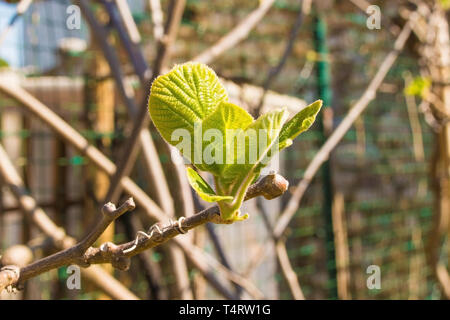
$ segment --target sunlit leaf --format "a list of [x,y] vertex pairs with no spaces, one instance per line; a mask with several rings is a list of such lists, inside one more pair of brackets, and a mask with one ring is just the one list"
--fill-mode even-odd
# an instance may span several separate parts
[[187,168],[187,175],[190,184],[202,199],[211,202],[218,202],[222,219],[228,223],[246,219],[248,215],[241,215],[239,210],[249,186],[259,176],[260,172],[280,150],[291,144],[293,139],[311,126],[322,105],[320,100],[306,107],[285,124],[288,117],[286,109],[274,110],[261,116],[256,120],[244,109],[229,102],[224,88],[213,71],[205,65],[197,63],[187,63],[175,67],[168,73],[157,78],[152,85],[149,101],[149,112],[156,127],[167,142],[175,146],[197,169],[208,172],[214,176],[216,191],[192,168]]
[[152,85],[149,101],[149,110],[152,120],[164,139],[173,145],[177,145],[177,141],[172,141],[172,133],[178,129],[186,129],[192,136],[194,133],[194,126],[195,122],[201,123],[207,117],[215,110],[220,102],[227,100],[227,95],[225,89],[219,80],[214,71],[205,65],[197,63],[186,63],[184,64],[175,66],[170,72],[155,79]]
[[300,134],[308,129],[314,123],[316,116],[320,110],[322,106],[322,100],[318,100],[303,109],[299,112],[291,119],[284,125],[280,133],[279,142],[280,146],[280,150],[292,144],[292,140],[296,138]]
[[[279,135],[282,127],[287,118],[288,114],[285,108],[280,110],[274,110],[263,115],[249,125],[241,134],[245,136],[246,142],[244,145],[235,143],[241,148],[236,148],[235,153],[236,162],[232,163],[227,163],[220,177],[222,182],[226,185],[240,183],[245,180],[250,175],[258,175],[256,168],[260,169],[269,163],[268,157],[274,155],[278,151],[277,144]],[[274,154],[269,153],[273,147]],[[239,163],[242,159],[244,163]]]
[[[209,154],[208,150],[214,150],[221,153],[217,158],[217,162],[210,165],[204,163],[200,166],[197,166],[201,169],[207,167],[209,172],[219,176],[225,168],[227,160],[227,146],[231,145],[232,134],[242,132],[254,121],[252,116],[245,110],[238,106],[228,102],[221,102],[219,106],[203,123],[203,131],[207,136],[209,132],[213,137],[214,133],[219,134],[220,132],[221,139],[209,139],[212,141],[204,141],[204,145],[203,152]],[[233,151],[231,156],[236,157],[236,151]],[[204,155],[203,163],[207,161],[205,154]],[[218,130],[215,132],[212,130]]]
[[187,173],[188,181],[192,187],[202,199],[208,202],[214,202],[224,200],[230,200],[234,198],[231,196],[223,196],[217,195],[214,191],[209,185],[196,171],[189,167],[188,166]]
[[410,95],[424,97],[431,86],[431,80],[428,78],[420,77],[416,77],[405,89],[405,93],[406,95]]

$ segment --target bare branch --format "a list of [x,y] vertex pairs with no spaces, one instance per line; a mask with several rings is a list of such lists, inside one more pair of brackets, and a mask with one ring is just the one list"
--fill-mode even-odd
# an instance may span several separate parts
[[159,0],[148,0],[148,6],[149,6],[152,17],[153,27],[153,37],[154,37],[156,41],[160,41],[162,38],[164,34],[163,19],[163,14],[161,8],[161,1]]
[[[116,167],[113,162],[106,157],[103,153],[89,143],[84,137],[62,119],[54,112],[30,94],[25,90],[18,86],[12,85],[5,82],[0,82],[0,91],[14,99],[20,103],[28,110],[51,128],[66,141],[88,158],[94,165],[106,173],[111,176],[115,173]],[[124,176],[120,182],[122,186],[129,194],[133,195],[134,199],[156,220],[160,220],[165,219],[165,214],[131,179]]]
[[[148,172],[153,183],[158,183],[158,187],[155,189],[158,199],[158,203],[168,217],[174,217],[173,199],[169,191],[168,185],[154,145],[148,130],[149,120],[148,114],[147,99],[145,98],[142,102],[137,116],[133,118],[132,132],[125,145],[125,149],[121,157],[116,171],[111,180],[110,187],[107,193],[106,200],[116,202],[122,190],[120,181],[124,176],[128,176],[132,169],[136,160],[140,147],[139,141],[146,140],[147,144],[143,145],[144,153],[144,157],[146,155]],[[152,80],[157,77],[167,62],[170,55],[171,47],[175,40],[178,31],[185,5],[185,0],[172,0],[169,6],[168,19],[166,30],[164,37],[158,44],[158,51],[151,78],[147,80],[146,76],[147,66],[143,65],[140,67],[135,64],[135,71],[141,81],[145,93],[149,91]],[[170,256],[173,261],[170,265],[175,275],[177,290],[181,299],[192,299],[193,296],[190,287],[186,263],[183,255],[179,248],[172,246],[169,249]],[[129,42],[126,35],[122,34],[123,40],[126,44]],[[131,50],[129,59],[133,58]],[[113,8],[108,7],[110,13]],[[142,55],[140,59],[144,60]]]
[[[267,213],[264,207],[260,202],[256,202],[263,218],[264,223],[273,243],[275,250],[276,255],[281,269],[282,274],[286,281],[291,292],[293,298],[297,300],[304,300],[305,298],[302,290],[297,276],[292,267],[286,248],[285,239],[278,239],[274,236],[273,227],[270,221]],[[262,261],[262,257],[261,260],[254,261],[255,265],[260,265],[258,264]]]
[[274,232],[275,237],[278,238],[283,234],[292,218],[297,210],[304,193],[315,175],[321,166],[327,159],[330,153],[337,145],[355,121],[366,108],[369,104],[376,96],[376,92],[390,69],[396,60],[400,52],[403,48],[411,32],[410,22],[408,19],[394,44],[394,48],[386,57],[378,69],[378,71],[361,97],[334,131],[317,153],[306,169],[303,179],[297,185],[293,194],[283,212],[275,225]]
[[304,300],[305,298],[301,288],[296,274],[292,268],[287,252],[286,247],[284,242],[279,239],[276,243],[276,249],[277,257],[281,267],[282,271],[287,282],[294,299],[299,300]]
[[[76,149],[84,155],[98,168],[106,173],[111,177],[116,172],[116,166],[102,153],[96,148],[89,144],[87,140],[49,108],[43,104],[25,90],[18,86],[3,82],[0,82],[0,91],[22,104],[25,108],[36,116]],[[128,177],[123,177],[120,182],[124,190],[131,195],[145,212],[149,218],[158,221],[164,221],[169,218],[153,200],[134,182]],[[191,262],[203,275],[218,292],[222,293],[225,297],[233,299],[235,297],[216,277],[203,262],[205,260],[200,260],[196,259],[193,253],[195,246],[189,243],[184,243],[178,238],[174,238],[175,243],[182,248],[186,256]],[[225,274],[226,278],[234,282],[233,279],[229,279]],[[287,181],[283,184],[287,187]],[[270,194],[265,195],[270,197]]]
[[[195,215],[188,217],[177,223],[171,223],[167,226],[161,226],[160,230],[158,235],[143,238],[120,245],[116,245],[109,242],[103,244],[98,248],[91,247],[108,225],[124,213],[135,208],[134,201],[130,199],[117,209],[111,204],[106,204],[103,209],[103,215],[101,220],[93,230],[79,243],[69,248],[34,262],[21,269],[10,267],[4,267],[0,273],[0,286],[5,287],[22,283],[27,280],[50,270],[71,264],[77,264],[85,268],[92,264],[109,263],[114,267],[120,270],[128,270],[130,263],[130,258],[144,250],[157,246],[180,234],[184,234],[189,230],[208,222],[221,223],[226,223],[221,219],[218,206],[204,210]],[[251,188],[245,198],[249,199],[260,195],[271,198],[282,194],[287,188],[287,183],[281,176],[273,174],[263,178]],[[224,267],[213,259],[208,259],[203,263],[208,263],[226,274],[228,278],[240,285],[256,298],[260,300],[263,296],[256,287],[244,278]],[[197,247],[190,253],[198,260],[205,259]],[[186,242],[181,241],[176,244],[187,251]]]
[[[57,226],[48,216],[43,209],[38,206],[34,198],[27,194],[23,182],[16,169],[11,162],[3,147],[0,144],[0,175],[5,182],[10,188],[13,194],[17,199],[22,210],[39,229],[52,239],[55,246],[61,249],[66,249],[72,247],[76,241],[72,238],[67,236],[65,230]],[[123,285],[102,269],[97,267],[83,270],[83,274],[91,281],[113,298],[122,299],[139,299],[123,286]],[[4,275],[0,276],[1,281],[9,281],[16,279],[10,277],[10,269],[8,269]],[[20,270],[20,277],[22,280],[23,272]],[[4,285],[0,281],[0,288]],[[12,285],[10,283],[5,286]],[[106,281],[97,280],[102,279]]]
[[20,276],[20,268],[16,266],[12,265],[7,265],[9,266],[2,267],[0,270],[0,292],[6,289],[10,290],[17,282]]
[[264,103],[265,98],[267,91],[270,87],[272,83],[277,77],[279,75],[288,59],[291,54],[296,39],[300,30],[303,20],[304,12],[304,8],[300,8],[293,26],[290,31],[288,39],[285,48],[277,65],[271,68],[265,81],[263,85],[264,91],[260,99],[257,109],[257,114],[259,114],[261,108]]
[[182,17],[185,8],[186,0],[171,0],[169,4],[169,12],[168,17],[165,28],[164,35],[161,40],[159,44],[158,50],[155,62],[153,66],[153,80],[162,71],[167,65],[171,55],[172,46],[176,39],[179,27]]
[[[147,128],[149,124],[149,120],[146,100],[141,106],[136,117],[133,117],[133,127],[131,135],[126,143],[122,158],[119,160],[119,164],[116,171],[111,180],[110,187],[107,193],[106,200],[116,202],[122,188],[119,182],[124,176],[128,176],[135,162],[140,146],[138,142],[145,139],[150,150],[146,153],[149,163],[148,169],[153,181],[158,181],[163,184],[162,188],[156,190],[161,190],[159,195],[160,204],[164,205],[164,201],[173,201],[169,191],[167,185],[162,168],[156,156],[156,151]],[[157,77],[167,61],[171,46],[175,39],[184,9],[185,1],[172,1],[169,13],[169,18],[167,30],[165,34],[166,40],[159,43],[158,52],[152,76],[148,83],[143,83],[144,88],[149,87],[152,80]],[[144,74],[146,70],[135,70],[141,79],[145,78]],[[173,207],[170,211],[168,215],[173,215]]]
[[258,8],[251,12],[246,18],[227,34],[211,47],[201,53],[192,59],[194,61],[201,62],[207,64],[212,61],[224,52],[229,49],[233,47],[241,41],[247,37],[250,32],[269,10],[275,1],[276,0],[262,0]]
[[[101,220],[85,238],[77,244],[69,248],[42,259],[36,261],[21,269],[20,280],[21,283],[40,274],[59,267],[72,264],[76,264],[85,267],[87,267],[91,264],[85,260],[86,251],[90,251],[91,245],[97,240],[108,226],[117,218],[124,213],[135,208],[134,202],[131,197],[123,205],[116,209],[114,205],[110,203],[106,204],[103,208],[103,214]],[[124,257],[110,261],[111,265],[120,270],[128,270],[131,261],[125,257]],[[111,249],[112,244],[106,243],[101,246],[99,250],[106,251]]]
[[[150,299],[159,300],[167,300],[169,297],[167,287],[165,286],[162,268],[159,262],[158,262],[151,258],[155,255],[155,250],[150,249],[142,254],[137,255],[138,262],[148,285],[147,297]],[[144,229],[142,222],[139,215],[127,215],[124,220],[127,239],[132,239],[136,235],[138,231]]]
[[350,0],[350,2],[351,2],[356,6],[362,11],[366,13],[367,8],[372,4],[365,0]]
[[164,33],[163,22],[163,13],[161,9],[161,5],[160,0],[149,0],[149,6],[151,11],[151,15],[153,24],[153,34],[156,41],[160,41],[162,38]]
[[435,271],[438,281],[442,288],[442,290],[446,298],[446,299],[450,299],[450,277],[445,265],[441,263],[438,263],[436,267],[436,271]]
[[[418,115],[416,102],[415,101],[415,97],[407,94],[405,96],[406,107],[407,106],[408,117],[410,124],[412,136],[413,143],[413,147],[415,158],[415,160],[419,162],[423,162],[425,158],[425,154],[424,150],[422,130]],[[412,77],[410,72],[404,72],[403,76],[405,84],[405,89],[410,85],[412,81]]]
[[118,9],[120,15],[123,21],[128,34],[130,38],[133,42],[137,44],[141,42],[141,37],[129,7],[127,1],[125,0],[116,0],[116,2]]
[[[180,234],[183,234],[194,228],[209,222],[220,224],[228,224],[229,222],[223,220],[220,215],[219,207],[215,205],[196,214],[182,219],[175,223],[171,223],[165,226],[160,224],[153,225],[151,230],[154,230],[152,236],[148,236],[137,237],[137,239],[115,247],[114,250],[107,253],[98,248],[91,250],[84,259],[90,263],[107,263],[116,258],[125,256],[131,257],[143,251],[161,244],[171,239]],[[281,176],[277,174],[272,174],[264,177],[250,187],[244,200],[248,200],[258,196],[263,196],[267,199],[273,199],[283,194],[288,189],[288,182]]]
[[123,214],[134,209],[135,207],[134,199],[130,198],[125,202],[117,209],[114,204],[110,202],[105,204],[102,209],[102,218],[90,233],[81,241],[77,247],[81,251],[86,251],[89,247],[93,245],[95,241],[99,238],[111,223]]

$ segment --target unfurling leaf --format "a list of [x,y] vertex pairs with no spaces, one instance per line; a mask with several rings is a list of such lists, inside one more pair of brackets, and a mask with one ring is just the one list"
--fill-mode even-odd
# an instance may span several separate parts
[[217,201],[220,208],[222,220],[227,223],[246,219],[248,215],[240,215],[240,208],[248,188],[258,177],[260,172],[279,151],[291,144],[293,139],[311,126],[322,105],[320,100],[308,106],[286,123],[288,116],[286,109],[276,110],[267,113],[254,120],[252,116],[242,108],[229,102],[226,92],[213,70],[201,63],[188,63],[176,66],[167,74],[160,76],[153,82],[149,100],[149,113],[156,127],[166,141],[177,148],[197,169],[211,173],[214,177],[216,191],[192,168],[187,169],[188,181],[201,198],[210,202]]
[[322,100],[317,100],[303,109],[299,112],[291,119],[284,125],[280,133],[279,142],[280,146],[280,150],[285,148],[292,144],[292,140],[304,131],[308,130],[310,126],[314,123],[316,116],[320,110],[322,106]]
[[188,166],[187,173],[188,181],[192,187],[202,199],[208,202],[214,202],[224,200],[231,200],[234,198],[231,196],[223,196],[217,195],[207,182],[194,170]]
[[[210,164],[206,163],[208,159],[204,159],[203,163],[197,166],[201,170],[208,171],[217,176],[221,176],[223,171],[225,168],[227,163],[233,160],[229,157],[237,158],[235,151],[233,153],[227,152],[227,146],[232,145],[232,140],[238,138],[233,136],[234,134],[238,134],[251,124],[254,120],[252,116],[245,110],[238,106],[228,102],[221,102],[216,110],[208,117],[203,121],[202,126],[205,137],[203,140],[203,147],[202,151],[206,157],[211,154],[210,158],[216,160]],[[213,140],[211,136],[215,136]]]
[[[237,161],[226,164],[220,177],[220,181],[226,184],[234,184],[242,182],[249,175],[260,175],[255,170],[261,163],[268,164],[268,155],[279,135],[281,129],[288,116],[286,109],[272,111],[260,116],[257,120],[253,122],[239,134],[245,138],[245,144],[241,144],[241,148],[235,150],[235,157]],[[275,148],[273,155],[278,151],[275,147]],[[236,137],[239,142],[240,136]],[[236,142],[234,145],[238,145]],[[242,159],[244,161],[238,161]]]

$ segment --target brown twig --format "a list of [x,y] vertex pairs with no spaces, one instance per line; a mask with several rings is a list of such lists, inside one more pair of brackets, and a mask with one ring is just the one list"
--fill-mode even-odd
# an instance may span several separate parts
[[430,109],[430,104],[427,100],[422,100],[418,107],[418,109],[423,115],[424,119],[426,123],[433,131],[433,132],[438,133],[442,130],[442,125],[436,118],[433,114],[431,107]]
[[[139,142],[145,135],[145,140],[150,141],[152,140],[147,128],[149,124],[149,118],[147,114],[147,103],[145,102],[140,107],[137,116],[133,118],[133,127],[131,135],[125,145],[123,156],[119,161],[116,172],[111,179],[111,183],[106,198],[107,201],[117,201],[119,195],[122,188],[119,182],[124,176],[128,176],[135,162],[139,149]],[[165,63],[170,52],[170,48],[176,36],[181,19],[182,13],[184,9],[185,1],[172,1],[171,7],[169,13],[169,18],[167,30],[165,34],[167,41],[161,41],[158,48],[158,53],[151,79],[147,79],[147,84],[143,83],[146,92],[150,87],[151,81],[157,77]],[[157,153],[152,142],[151,144],[144,147],[150,147],[146,154],[148,158],[149,163],[148,167],[152,180],[163,184],[161,188],[157,188],[160,205],[164,205],[164,203],[173,202],[169,192],[162,168],[156,155]],[[140,78],[144,78],[145,70],[135,70],[139,74]],[[173,215],[173,203],[169,209],[169,215]]]
[[[21,104],[29,111],[36,116],[53,130],[66,141],[90,160],[96,167],[105,172],[110,176],[114,174],[116,167],[107,157],[96,148],[89,144],[87,140],[49,108],[31,95],[25,90],[18,86],[9,84],[4,82],[0,82],[0,91],[7,95]],[[158,221],[164,221],[168,218],[158,205],[138,186],[128,177],[123,177],[120,182],[124,190],[131,195],[144,211],[150,219]],[[196,259],[193,253],[195,246],[189,243],[184,243],[182,247],[180,246],[181,240],[174,238],[175,243],[182,248],[187,258],[203,275],[216,290],[228,298],[236,298],[216,277],[203,262],[205,260],[200,260]]]
[[[141,104],[137,116],[133,119],[132,132],[125,145],[125,149],[121,157],[116,171],[111,180],[110,187],[107,193],[106,201],[117,201],[122,188],[119,182],[124,176],[128,176],[132,169],[136,160],[140,147],[139,141],[145,137],[147,142],[143,149],[148,163],[147,169],[150,176],[150,181],[158,185],[155,189],[157,196],[158,203],[168,216],[174,218],[174,213],[173,200],[159,160],[157,151],[154,147],[148,128],[149,122],[147,100],[145,99]],[[151,78],[147,80],[146,75],[147,68],[136,68],[135,70],[142,82],[142,86],[145,92],[149,91],[152,80],[157,77],[167,62],[170,52],[171,47],[176,38],[185,4],[185,0],[172,0],[169,7],[168,20],[166,30],[164,37],[158,44],[158,51]],[[177,295],[183,299],[192,299],[186,263],[183,255],[179,248],[171,246],[168,249],[172,262],[170,265],[175,276],[177,289]]]
[[[47,271],[74,263],[86,268],[92,264],[109,263],[114,267],[120,270],[128,270],[131,257],[145,250],[161,244],[200,225],[210,222],[217,223],[226,223],[221,219],[218,206],[211,207],[181,221],[165,226],[161,226],[159,234],[118,245],[108,242],[97,248],[91,246],[111,223],[121,215],[135,207],[134,201],[131,197],[123,205],[116,209],[114,205],[110,203],[104,205],[102,219],[87,236],[77,244],[69,248],[34,262],[19,270],[12,267],[4,267],[0,273],[0,287],[14,286]],[[251,188],[246,196],[246,200],[260,195],[272,198],[285,192],[287,188],[287,182],[280,176],[275,174],[264,177]],[[237,282],[253,296],[259,299],[263,297],[259,290],[248,281],[224,267],[219,263],[213,263],[214,266],[226,274],[235,282]],[[204,259],[197,248],[193,254],[197,260]],[[186,242],[177,242],[180,247],[186,246]],[[211,262],[215,259],[207,259]],[[14,275],[19,272],[19,276]]]
[[348,0],[351,2],[356,6],[362,11],[366,13],[367,8],[372,4],[365,0]]
[[[98,167],[103,170],[111,176],[116,169],[113,163],[108,159],[97,149],[89,145],[87,141],[75,130],[59,117],[51,110],[21,88],[16,86],[11,86],[5,83],[0,83],[0,90],[6,94],[19,102],[40,119],[54,130],[62,137],[85,155]],[[198,259],[199,253],[194,251],[195,247],[187,243],[184,243],[175,238],[175,243],[181,247],[190,261],[201,272],[214,288],[223,294],[228,298],[236,298],[225,286],[210,272],[208,266],[203,263],[209,259]],[[150,217],[159,221],[165,219],[165,215],[153,201],[128,177],[124,177],[121,181],[125,190],[135,197]],[[249,192],[262,192],[262,196],[270,197],[274,196],[280,191],[273,188],[268,188],[269,192],[261,188],[261,183],[257,186],[253,186]],[[224,276],[228,279],[228,273]],[[237,281],[234,277],[231,281]],[[284,182],[285,187],[288,185]],[[241,282],[239,285],[243,286]]]
[[20,268],[14,265],[9,265],[2,267],[0,270],[0,292],[6,289],[10,290],[15,283],[19,280],[20,274]]
[[[281,239],[276,239],[273,232],[273,227],[270,221],[267,213],[264,207],[261,203],[257,202],[258,207],[263,218],[264,223],[273,243],[275,249],[275,253],[278,261],[281,268],[281,272],[288,286],[293,298],[296,300],[304,300],[305,298],[302,290],[297,276],[291,265],[289,257],[287,253],[286,244],[286,239],[280,238]],[[255,264],[259,264],[262,260],[258,260],[260,261],[255,261]]]
[[294,299],[299,300],[304,300],[305,298],[302,290],[299,283],[297,276],[292,267],[287,253],[286,247],[284,241],[278,240],[275,245],[276,249],[277,257],[284,276],[287,281],[289,287]]
[[[116,209],[115,205],[111,203],[106,203],[102,209],[102,217],[100,221],[88,235],[76,245],[47,257],[36,261],[21,269],[19,282],[23,282],[40,274],[59,267],[72,264],[76,264],[85,267],[91,264],[85,260],[86,253],[91,250],[90,249],[93,244],[100,236],[108,226],[120,216],[126,212],[134,209],[135,205],[133,199],[129,198],[123,205]],[[129,268],[130,262],[126,257],[123,257],[109,261],[114,268],[121,270],[126,270]],[[100,250],[104,251],[109,249],[107,242],[100,247]]]
[[448,18],[445,11],[439,3],[422,1],[421,7],[425,17],[429,11],[429,16],[422,20],[422,29],[425,34],[425,40],[420,43],[419,52],[421,56],[421,73],[429,77],[431,81],[431,86],[424,95],[424,100],[428,100],[433,113],[441,126],[436,135],[435,151],[431,163],[431,175],[435,198],[434,205],[435,209],[425,251],[428,264],[440,286],[445,297],[450,300],[450,278],[447,268],[440,261],[440,257],[443,250],[442,241],[449,232],[450,210],[450,124],[449,120],[450,114],[450,85],[448,81],[450,77],[450,39]]
[[133,43],[137,44],[141,42],[141,37],[129,7],[127,1],[125,0],[115,0],[117,5],[118,10],[127,31],[128,35],[133,42]]
[[203,63],[208,64],[227,50],[233,47],[245,38],[256,25],[264,16],[269,10],[275,1],[276,0],[262,0],[258,8],[251,12],[246,18],[227,34],[223,37],[216,43],[212,46],[201,53],[192,59],[192,61],[202,62]]
[[[133,99],[133,92],[125,85],[124,76],[120,66],[120,62],[115,51],[108,41],[108,33],[105,27],[100,24],[91,10],[87,1],[83,0],[74,1],[80,8],[86,20],[89,24],[96,41],[100,47],[109,65],[118,90],[119,95],[127,109],[131,118],[135,119],[138,115],[138,107]],[[149,150],[148,152],[144,152],[145,163],[147,168],[151,168],[151,160],[149,157],[154,149],[154,146],[150,138],[150,134],[147,127],[140,131],[139,138],[144,150]],[[146,79],[148,74],[147,70],[143,70],[139,75],[139,79]],[[155,177],[149,176],[149,180]],[[112,4],[108,3],[106,4],[109,6]],[[142,103],[145,104],[145,98]]]
[[[168,291],[164,283],[164,279],[162,270],[162,266],[152,258],[156,252],[150,248],[149,250],[138,255],[137,256],[138,261],[141,271],[146,279],[148,285],[147,298],[155,300],[166,300],[169,298]],[[144,228],[139,215],[127,215],[124,220],[127,239],[132,239],[137,234],[139,230],[143,230]]]
[[[133,256],[143,251],[161,244],[171,239],[180,234],[183,234],[194,228],[209,222],[220,224],[228,224],[229,222],[223,220],[220,215],[219,207],[216,205],[191,216],[178,221],[178,223],[171,223],[167,226],[157,225],[160,231],[154,232],[152,237],[139,237],[134,241],[128,242],[117,247],[114,251],[106,255],[98,248],[89,253],[88,261],[92,261],[95,263],[103,263],[107,262],[114,257],[124,256],[129,257]],[[267,199],[273,199],[283,194],[288,189],[288,182],[281,176],[277,174],[271,174],[264,177],[250,187],[247,192],[244,200],[248,200],[261,195]]]
[[149,0],[149,8],[150,8],[153,25],[153,35],[156,41],[160,41],[162,38],[164,34],[163,21],[163,13],[162,13],[160,0]]
[[[415,101],[415,97],[410,95],[405,94],[405,100],[407,108],[409,122],[410,122],[415,160],[419,162],[423,162],[425,158],[425,154],[424,150],[422,129],[418,115],[416,102]],[[412,77],[410,72],[404,72],[403,76],[405,84],[405,89],[409,86],[412,81]]]
[[304,8],[305,7],[300,8],[292,28],[290,31],[288,39],[285,48],[277,65],[271,68],[265,81],[263,85],[264,90],[256,109],[257,110],[256,114],[259,114],[261,108],[264,103],[267,91],[270,87],[273,81],[275,80],[282,70],[288,59],[291,54],[294,44],[299,32],[302,25],[304,13]]
[[[0,144],[0,174],[3,180],[10,188],[13,194],[17,199],[22,210],[26,215],[41,231],[52,239],[55,246],[60,249],[64,249],[72,247],[76,241],[72,238],[67,236],[65,230],[57,226],[48,216],[43,209],[38,206],[34,198],[27,194],[23,182],[2,146]],[[119,299],[139,299],[127,289],[119,282],[101,268],[96,267],[83,270],[83,274],[109,295],[114,298]],[[16,278],[8,276],[2,276],[3,281],[9,280],[10,282]],[[19,270],[19,275],[23,272]],[[5,285],[0,283],[0,287]],[[13,284],[9,283],[6,286]],[[98,280],[103,279],[103,281]]]
[[301,199],[309,184],[321,165],[327,158],[332,149],[334,149],[338,143],[349,129],[353,123],[375,97],[376,91],[381,84],[387,73],[395,61],[400,51],[404,46],[411,32],[410,24],[408,20],[394,45],[394,50],[388,54],[379,69],[379,70],[360,99],[351,110],[347,116],[329,138],[312,160],[306,170],[303,178],[297,186],[285,209],[280,216],[274,228],[269,230],[272,234],[276,245],[276,249],[277,257],[282,268],[283,275],[288,283],[292,294],[300,299],[304,297],[299,284],[298,279],[292,269],[288,256],[284,254],[286,248],[284,242],[280,240],[283,234],[300,204]]

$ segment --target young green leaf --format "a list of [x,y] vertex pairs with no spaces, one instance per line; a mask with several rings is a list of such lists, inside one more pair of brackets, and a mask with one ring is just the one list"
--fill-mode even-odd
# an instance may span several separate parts
[[299,112],[291,119],[284,125],[280,133],[279,142],[280,150],[285,148],[292,144],[292,140],[298,136],[301,133],[307,130],[314,123],[316,116],[320,110],[322,106],[322,100],[317,100],[303,109]]
[[[201,122],[215,110],[221,101],[227,101],[227,95],[225,89],[219,80],[214,71],[205,65],[198,63],[186,63],[184,64],[175,66],[169,73],[159,76],[152,84],[149,102],[149,111],[152,119],[156,127],[166,141],[175,146],[177,142],[172,140],[172,133],[178,129],[186,129],[192,136],[194,133],[194,123]],[[191,155],[184,155],[188,157]]]
[[188,181],[192,187],[202,199],[208,202],[214,202],[224,200],[231,200],[234,198],[231,196],[223,196],[217,195],[214,191],[209,185],[196,171],[189,167],[188,166],[187,173]]
[[[218,188],[225,191],[226,194],[231,194],[235,197],[232,202],[219,203],[222,219],[229,221],[237,221],[246,219],[248,215],[241,216],[239,210],[249,186],[259,175],[261,169],[269,163],[269,153],[272,157],[278,150],[278,137],[281,129],[288,116],[286,109],[272,111],[261,116],[257,120],[253,122],[241,133],[245,138],[244,148],[237,148],[236,151],[238,158],[243,157],[245,161],[242,163],[226,164],[221,176],[217,179]],[[256,150],[257,154],[253,159],[249,159]]]
[[246,219],[248,215],[240,215],[240,208],[248,188],[275,154],[292,143],[292,139],[311,126],[322,105],[320,100],[308,106],[286,123],[288,113],[285,109],[272,111],[261,116],[255,121],[249,113],[240,107],[229,102],[224,88],[213,71],[205,65],[197,63],[187,63],[175,67],[168,73],[157,78],[152,85],[149,101],[149,112],[156,127],[167,142],[177,147],[184,156],[189,159],[196,168],[213,174],[217,192],[192,168],[186,169],[189,182],[202,199],[211,202],[218,202],[222,219],[228,223]]
[[[263,167],[269,163],[267,158],[272,148],[277,148],[274,145],[278,138],[283,125],[287,119],[288,114],[286,109],[274,110],[263,115],[249,125],[245,130],[241,132],[237,139],[242,139],[243,135],[247,143],[238,145],[243,146],[235,151],[235,162],[226,164],[221,176],[221,181],[227,184],[231,182],[241,182],[249,174],[254,174],[256,167]],[[272,157],[275,153],[269,155]],[[259,166],[262,162],[263,166]]]
[[254,119],[247,111],[238,106],[228,102],[221,102],[216,110],[207,118],[203,122],[203,131],[206,135],[215,133],[220,137],[215,137],[215,139],[206,139],[203,141],[204,145],[202,150],[204,153],[203,162],[207,162],[207,157],[212,158],[214,157],[216,161],[210,164],[204,163],[200,165],[195,165],[201,170],[208,171],[219,177],[226,166],[227,161],[233,160],[229,157],[236,157],[236,149],[232,152],[226,148],[231,145],[231,140],[234,139],[233,134],[240,133],[251,124],[253,123]]

